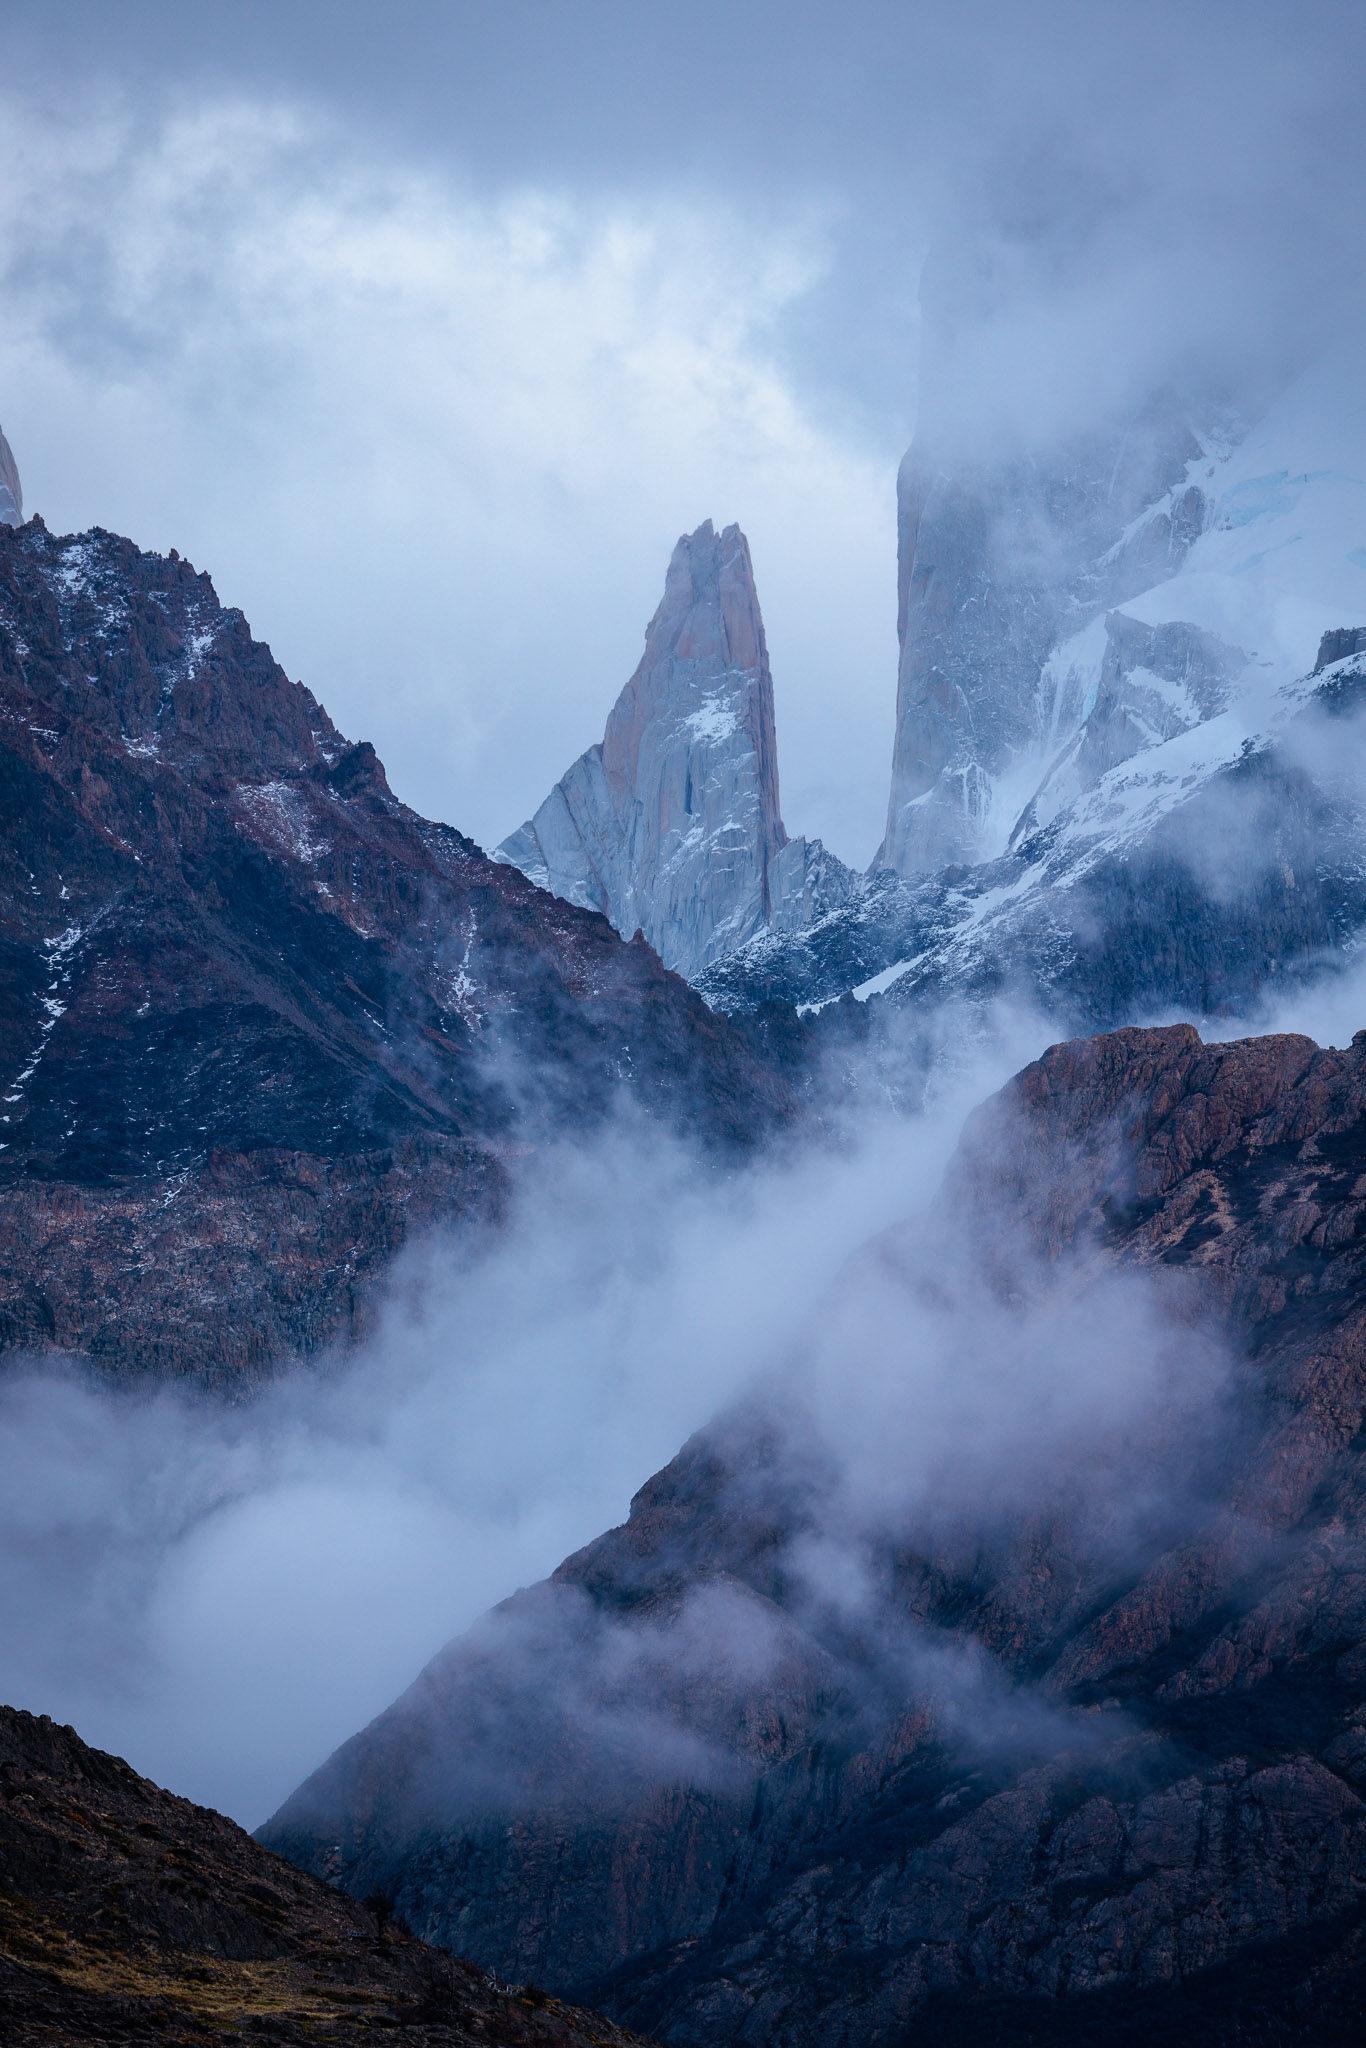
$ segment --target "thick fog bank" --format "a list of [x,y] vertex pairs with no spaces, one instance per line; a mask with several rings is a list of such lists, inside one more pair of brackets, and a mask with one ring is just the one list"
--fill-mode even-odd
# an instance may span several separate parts
[[[13,1371],[0,1388],[0,1697],[73,1723],[153,1777],[254,1825],[339,1742],[387,1704],[435,1650],[485,1609],[624,1517],[630,1495],[703,1423],[742,1400],[787,1438],[795,1470],[822,1461],[819,1516],[794,1547],[791,1566],[818,1602],[871,1612],[881,1537],[911,1515],[977,1538],[994,1516],[1020,1514],[1061,1485],[1084,1547],[1123,1546],[1197,1482],[1170,1452],[1172,1419],[1198,1464],[1206,1420],[1227,1397],[1227,1360],[1145,1284],[1080,1275],[1011,1307],[985,1288],[977,1253],[945,1237],[938,1193],[967,1111],[1056,1036],[1044,1019],[1001,1012],[970,1031],[946,1020],[927,1106],[913,1117],[863,1111],[842,1136],[723,1178],[653,1131],[621,1127],[589,1148],[531,1154],[507,1233],[481,1250],[437,1240],[401,1265],[378,1338],[359,1355],[323,1371],[294,1370],[251,1401],[225,1408],[177,1388],[122,1394],[50,1369]],[[1164,1479],[1156,1479],[1148,1427],[1164,1416]],[[960,1680],[976,1698],[987,1681],[975,1668]],[[1340,1010],[1343,991],[1310,999]]]
[[224,1408],[178,1388],[121,1394],[49,1368],[13,1370],[0,1386],[0,1697],[67,1721],[173,1788],[256,1823],[337,1743],[387,1703],[443,1641],[486,1608],[624,1516],[631,1493],[697,1428],[790,1351],[850,1253],[907,1213],[936,1183],[967,1107],[1040,1048],[1049,1034],[1036,1020],[1004,1019],[938,1088],[933,1107],[917,1119],[865,1117],[855,1134],[723,1179],[654,1131],[622,1127],[587,1149],[530,1155],[508,1233],[482,1251],[437,1241],[401,1266],[379,1336],[363,1353],[326,1371],[292,1371],[254,1400]]

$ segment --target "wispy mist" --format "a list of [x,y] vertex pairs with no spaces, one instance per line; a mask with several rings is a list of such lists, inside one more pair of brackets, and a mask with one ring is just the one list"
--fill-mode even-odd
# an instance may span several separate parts
[[[770,629],[788,822],[863,860],[881,831],[894,677],[893,468],[912,419],[921,256],[927,410],[946,454],[991,461],[1111,427],[1158,389],[1196,389],[1248,409],[1356,306],[1362,251],[1359,11],[1338,7],[1103,10],[866,8],[832,40],[829,10],[772,8],[693,10],[681,93],[656,117],[630,86],[668,73],[677,24],[599,67],[540,15],[524,107],[566,107],[531,172],[466,94],[460,134],[440,133],[425,79],[413,138],[401,134],[387,73],[330,57],[307,90],[291,61],[270,88],[208,38],[149,84],[101,45],[75,84],[34,44],[31,75],[64,83],[0,107],[0,406],[32,507],[61,528],[98,523],[191,555],[354,736],[376,739],[400,794],[491,843],[518,822],[587,743],[633,665],[673,537],[708,516],[746,526]],[[227,1409],[174,1389],[129,1398],[44,1369],[0,1386],[0,1691],[66,1719],[172,1785],[254,1821],[478,1612],[623,1515],[632,1490],[693,1430],[741,1399],[766,1401],[821,1468],[824,1526],[793,1543],[789,1568],[851,1627],[880,1600],[878,1542],[912,1523],[951,1544],[997,1513],[1065,1512],[1097,1556],[1114,1556],[1201,1494],[1199,1473],[1170,1454],[1223,1399],[1225,1360],[1147,1288],[1075,1272],[1046,1297],[1001,1303],[934,1240],[934,1197],[966,1108],[1048,1038],[1030,1017],[960,1063],[922,1116],[882,1121],[730,1179],[637,1130],[527,1160],[507,1235],[481,1250],[438,1242],[407,1259],[373,1345]],[[1329,1039],[1351,1036],[1366,970],[1271,1012]],[[524,55],[477,48],[475,82]]]
[[[320,1371],[295,1370],[240,1406],[214,1405],[176,1388],[129,1395],[58,1374],[20,1371],[0,1387],[3,1695],[66,1720],[172,1786],[255,1823],[339,1741],[389,1702],[441,1642],[624,1515],[630,1495],[695,1430],[723,1411],[763,1416],[806,1491],[805,1524],[787,1568],[851,1628],[869,1623],[888,1541],[912,1528],[952,1545],[1037,1511],[1069,1515],[1094,1556],[1120,1556],[1185,1496],[1195,1423],[1221,1393],[1223,1360],[1138,1283],[1085,1276],[1041,1290],[1032,1308],[992,1297],[972,1246],[945,1239],[935,1205],[965,1110],[1047,1041],[1046,1024],[1003,1015],[941,1072],[920,1116],[870,1118],[799,1153],[724,1177],[657,1133],[621,1127],[589,1147],[532,1154],[505,1235],[478,1245],[434,1239],[402,1262],[378,1336],[361,1354]],[[691,1630],[713,1659],[725,1637],[714,1615]],[[628,1662],[675,1655],[674,1633],[651,1653],[632,1637]]]
[[[257,1821],[331,1746],[385,1704],[446,1636],[624,1514],[631,1493],[681,1442],[794,1343],[827,1285],[854,1248],[897,1218],[948,1154],[962,1092],[925,1122],[878,1124],[847,1143],[725,1179],[653,1130],[620,1129],[587,1149],[540,1152],[527,1161],[509,1230],[489,1247],[435,1240],[403,1262],[376,1342],[331,1370],[291,1372],[259,1398],[224,1408],[170,1387],[149,1395],[102,1391],[73,1376],[21,1372],[0,1386],[4,1624],[0,1693],[68,1720],[183,1791]],[[1016,1065],[1026,1039],[994,1045],[987,1077]]]

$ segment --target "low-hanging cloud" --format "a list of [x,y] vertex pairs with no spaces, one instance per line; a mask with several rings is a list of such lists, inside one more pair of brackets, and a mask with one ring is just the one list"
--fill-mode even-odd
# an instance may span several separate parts
[[[290,1800],[270,1838],[359,1887],[387,1868],[385,1847],[353,1824],[356,1782],[382,1776],[387,1829],[447,1830],[471,1856],[516,1813],[540,1828],[655,1825],[660,1789],[697,1801],[700,1827],[733,1826],[762,1772],[823,1734],[842,1749],[927,1745],[1000,1763],[1089,1752],[1126,1735],[1122,1714],[1094,1725],[1040,1688],[1029,1655],[1211,1518],[1241,1440],[1239,1374],[1216,1322],[1188,1276],[1123,1271],[1088,1241],[1060,1261],[1030,1251],[1022,1217],[944,1194],[944,1166],[963,1116],[1007,1048],[1018,1057],[1021,1019],[1002,1012],[997,1043],[970,1071],[938,1062],[921,1116],[843,1132],[845,1150],[788,1161],[718,1207],[741,1261],[716,1265],[718,1238],[692,1242],[672,1304],[690,1358],[708,1356],[706,1333],[684,1301],[702,1300],[726,1352],[736,1317],[749,1322],[732,1368],[708,1388],[722,1409],[642,1500],[634,1523],[441,1650],[360,1750],[349,1749]],[[849,1241],[844,1208],[854,1190],[898,1212],[894,1227]],[[824,1192],[808,1218],[788,1206],[792,1190],[813,1169]],[[967,1170],[979,1176],[993,1149],[979,1126]],[[754,1264],[776,1223],[781,1259]]]
[[308,5],[231,29],[139,0],[136,29],[110,39],[100,10],[67,0],[42,23],[0,30],[14,83],[0,106],[0,406],[33,506],[62,528],[97,522],[191,555],[354,735],[374,738],[402,795],[493,844],[506,835],[594,736],[634,662],[673,538],[709,517],[747,528],[770,627],[788,822],[861,865],[880,833],[894,701],[893,471],[915,415],[918,274],[924,253],[925,396],[934,443],[949,461],[1031,460],[1134,422],[1157,391],[1252,412],[1289,364],[1353,317],[1361,272],[1360,17],[1322,0],[1290,18],[1274,6],[1137,9],[873,6],[836,20],[819,7],[696,8],[684,23],[612,7],[571,23],[554,7],[394,9],[381,35]]
[[[192,555],[353,734],[376,738],[402,795],[491,842],[519,820],[589,740],[633,664],[673,536],[709,515],[749,530],[773,642],[788,823],[861,860],[879,832],[893,694],[891,480],[901,423],[815,394],[824,350],[802,328],[841,267],[841,198],[826,169],[787,192],[681,181],[465,180],[447,164],[404,157],[300,100],[216,89],[149,106],[87,85],[60,113],[8,99],[0,195],[0,406],[34,507],[60,527],[99,523]],[[479,1252],[437,1242],[407,1263],[376,1342],[326,1374],[294,1373],[240,1408],[211,1407],[172,1389],[128,1398],[44,1370],[0,1386],[3,1691],[65,1719],[180,1789],[257,1821],[331,1746],[383,1705],[446,1636],[622,1515],[634,1486],[716,1411],[778,1382],[827,1461],[822,1527],[793,1540],[789,1562],[813,1604],[860,1628],[883,1611],[879,1544],[913,1525],[950,1544],[983,1514],[1059,1497],[1097,1556],[1123,1558],[1200,1497],[1199,1457],[1159,1474],[1177,1427],[1216,1414],[1227,1382],[1219,1349],[1136,1283],[1086,1280],[1020,1312],[981,1296],[969,1267],[839,1274],[864,1243],[931,1204],[964,1108],[1049,1035],[1022,1019],[918,1119],[869,1123],[843,1143],[728,1180],[638,1131],[536,1157],[504,1238]],[[861,194],[916,216],[901,261],[932,240],[970,256],[936,428],[953,454],[1027,454],[1119,416],[1163,382],[1227,383],[1246,401],[1349,305],[1359,271],[1356,111],[1340,109],[1354,31],[1254,60],[1240,12],[1220,7],[1134,64],[1142,23],[1066,45],[1068,8],[1034,44],[986,8],[987,91],[958,76],[914,161],[870,144]],[[992,1726],[999,1680],[919,1635],[900,1664]],[[952,39],[923,16],[926,79],[954,74]],[[1339,982],[1310,1028],[1336,1037],[1355,995]],[[699,1637],[726,1633],[713,1595]]]
[[[860,1116],[837,1136],[738,1173],[702,1162],[662,1134],[623,1123],[590,1147],[546,1148],[528,1163],[506,1230],[490,1241],[431,1240],[401,1265],[379,1332],[360,1354],[323,1370],[295,1370],[239,1406],[208,1402],[173,1388],[131,1395],[46,1369],[11,1374],[0,1388],[1,1693],[54,1714],[174,1787],[256,1823],[338,1742],[387,1704],[445,1638],[623,1516],[631,1492],[695,1430],[726,1410],[778,1423],[807,1502],[788,1566],[811,1607],[865,1633],[902,1672],[924,1668],[961,1722],[1019,1718],[1007,1684],[960,1660],[913,1627],[888,1636],[879,1574],[892,1536],[917,1527],[950,1544],[1051,1503],[1102,1561],[1128,1558],[1189,1501],[1192,1458],[1172,1458],[1172,1430],[1189,1448],[1222,1397],[1223,1359],[1196,1330],[1173,1323],[1136,1280],[1087,1280],[1044,1291],[1028,1314],[984,1294],[972,1252],[936,1236],[935,1196],[966,1108],[1048,1039],[1045,1023],[1004,1013],[953,1066],[942,1062],[920,1116]],[[677,1719],[653,1710],[636,1680],[695,1639],[741,1683],[729,1635],[753,1662],[762,1629],[707,1609],[652,1643],[611,1633],[583,1679],[584,1715],[638,1760]],[[721,1769],[705,1743],[690,1763],[674,1743],[671,1770]]]
[[59,115],[0,101],[0,413],[22,469],[27,505],[61,530],[98,524],[188,555],[322,698],[345,731],[375,741],[402,797],[494,845],[595,737],[636,660],[675,537],[707,517],[742,522],[753,544],[772,633],[791,815],[867,856],[889,732],[893,596],[886,567],[894,445],[823,422],[779,361],[777,331],[829,267],[829,222],[805,199],[757,222],[714,194],[607,197],[521,183],[496,195],[474,191],[454,171],[386,155],[298,104],[212,97],[155,113],[97,93]]
[[[953,1115],[921,1127],[892,1120],[839,1150],[821,1149],[760,1172],[728,1177],[655,1131],[619,1128],[591,1148],[546,1149],[529,1165],[506,1232],[480,1247],[437,1239],[405,1264],[375,1343],[330,1373],[293,1372],[242,1406],[211,1405],[176,1389],[120,1394],[50,1370],[13,1374],[0,1386],[2,1693],[67,1720],[181,1790],[257,1821],[323,1753],[384,1704],[446,1636],[624,1514],[631,1492],[690,1432],[739,1395],[764,1360],[794,1341],[822,1288],[856,1246],[903,1212],[907,1186],[947,1154]],[[994,1068],[1017,1063],[1014,1041]]]

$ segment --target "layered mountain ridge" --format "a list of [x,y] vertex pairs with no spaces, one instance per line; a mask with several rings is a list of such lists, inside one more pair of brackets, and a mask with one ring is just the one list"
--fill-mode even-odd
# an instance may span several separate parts
[[[934,383],[898,485],[900,661],[892,784],[884,842],[866,877],[853,874],[819,846],[787,841],[778,816],[772,693],[746,551],[736,529],[721,537],[749,638],[728,685],[745,711],[726,719],[725,760],[696,757],[694,695],[712,688],[728,657],[713,626],[711,667],[696,674],[677,650],[694,645],[698,617],[725,622],[710,527],[680,544],[642,666],[613,713],[606,750],[592,749],[502,852],[559,895],[608,906],[620,930],[640,925],[716,1009],[742,1015],[770,1002],[810,1009],[851,993],[903,1007],[1014,994],[1055,1017],[1061,1030],[1104,1027],[1163,1011],[1254,1014],[1269,993],[1343,960],[1366,921],[1366,886],[1359,857],[1365,783],[1357,724],[1358,621],[1366,612],[1366,512],[1358,366],[1339,350],[1300,374],[1249,424],[1224,404],[1168,392],[1056,449],[989,458],[956,450],[936,412]],[[701,789],[716,793],[716,817],[693,819],[687,807]],[[627,736],[649,731],[644,756]]]
[[[736,526],[680,539],[641,662],[592,747],[494,857],[396,801],[371,746],[350,744],[191,567],[100,531],[58,538],[23,513],[12,457],[0,449],[0,738],[7,894],[0,934],[0,1344],[115,1370],[187,1374],[232,1387],[364,1333],[396,1253],[426,1228],[491,1226],[547,1138],[593,1129],[626,1105],[729,1159],[798,1115],[779,1041],[1017,995],[1084,1031],[1165,1012],[1229,1013],[1352,958],[1366,923],[1366,498],[1355,364],[1325,362],[1237,433],[1170,396],[1047,459],[955,466],[928,429],[902,471],[899,720],[886,842],[866,878],[783,826],[772,683],[747,543]],[[794,1355],[640,1490],[629,1518],[438,1655],[409,1692],[305,1784],[264,1832],[273,1847],[360,1897],[391,1894],[415,1927],[502,1978],[537,1978],[675,2043],[894,2048],[944,2037],[1020,2044],[1163,2033],[1190,2042],[1354,2038],[1366,1979],[1366,1467],[1366,1040],[1336,1051],[1290,1036],[1209,1046],[1186,1024],[1054,1046],[974,1120],[939,1198],[857,1260]]]
[[59,539],[34,520],[0,527],[0,774],[4,784],[0,953],[0,1209],[8,1249],[0,1282],[0,1336],[9,1349],[66,1352],[114,1369],[247,1377],[358,1333],[396,1249],[427,1226],[493,1221],[508,1193],[512,1160],[555,1131],[586,1127],[628,1101],[714,1145],[745,1145],[791,1112],[784,1085],[645,945],[624,945],[601,916],[556,901],[449,827],[423,820],[393,797],[372,746],[349,743],[192,566],[100,531]]

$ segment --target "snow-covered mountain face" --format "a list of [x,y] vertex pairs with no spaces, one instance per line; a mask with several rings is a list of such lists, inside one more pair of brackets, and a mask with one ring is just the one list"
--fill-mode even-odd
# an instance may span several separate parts
[[661,603],[649,625],[642,660],[612,709],[603,741],[579,757],[529,821],[497,848],[494,855],[566,901],[603,912],[626,938],[641,929],[665,963],[689,978],[765,929],[792,930],[808,925],[849,894],[854,878],[815,841],[788,838],[780,814],[772,680],[747,541],[734,524],[717,534],[709,521],[675,546]]
[[0,431],[0,523],[17,526],[22,523],[22,494],[17,467],[11,449],[1,429]]
[[911,448],[898,479],[899,663],[897,724],[886,834],[876,865],[914,879],[954,861],[977,860],[1002,850],[1023,776],[1077,724],[1082,708],[1049,663],[1054,648],[1107,609],[1176,569],[1201,529],[1207,506],[1197,481],[1212,431],[1191,406],[1168,394],[1106,432],[1090,432],[1049,458],[1031,455],[996,464],[956,461],[936,449],[933,430]]
[[[1167,571],[1080,619],[1087,583],[1078,575],[1042,629],[1039,585],[980,578],[976,597],[935,614],[910,591],[904,666],[972,676],[974,652],[1031,643],[1039,666],[985,665],[974,699],[942,689],[930,710],[958,709],[958,786],[973,797],[952,810],[949,771],[901,813],[900,868],[873,873],[853,900],[795,939],[761,938],[703,978],[703,992],[722,1008],[748,1008],[767,995],[800,1002],[887,991],[893,1002],[1018,986],[1084,1028],[1179,1005],[1200,1012],[1248,1004],[1275,976],[1306,973],[1351,949],[1366,918],[1365,746],[1356,733],[1366,690],[1366,396],[1358,363],[1345,349],[1298,378],[1232,448],[1208,438],[1091,568],[1091,588],[1159,559]],[[944,852],[974,835],[977,857],[927,870],[933,842]]]
[[1322,362],[1298,381],[1224,458],[1192,461],[1188,489],[1200,489],[1208,511],[1177,573],[1153,583],[1054,648],[1043,674],[1042,702],[1069,706],[1069,717],[1049,733],[1059,742],[1036,793],[1012,829],[1015,837],[1072,810],[1076,831],[1091,834],[1107,819],[1152,818],[1179,791],[1240,755],[1248,741],[1261,746],[1307,701],[1323,636],[1366,620],[1366,398],[1358,364],[1345,356]]
[[1302,374],[1247,428],[1223,408],[1162,395],[1114,430],[1076,437],[1055,456],[950,463],[925,439],[901,472],[901,660],[896,748],[886,842],[868,877],[856,879],[816,843],[788,840],[779,812],[771,683],[747,547],[737,528],[680,541],[640,667],[614,708],[602,746],[585,754],[500,855],[561,897],[604,910],[620,931],[645,935],[717,1008],[745,1012],[767,998],[804,1005],[884,993],[893,1005],[1014,989],[1073,1029],[1093,1029],[1180,1008],[1198,1014],[1254,1007],[1264,990],[1343,958],[1366,921],[1366,741],[1356,738],[1366,605],[1366,394],[1357,362],[1345,348]]

